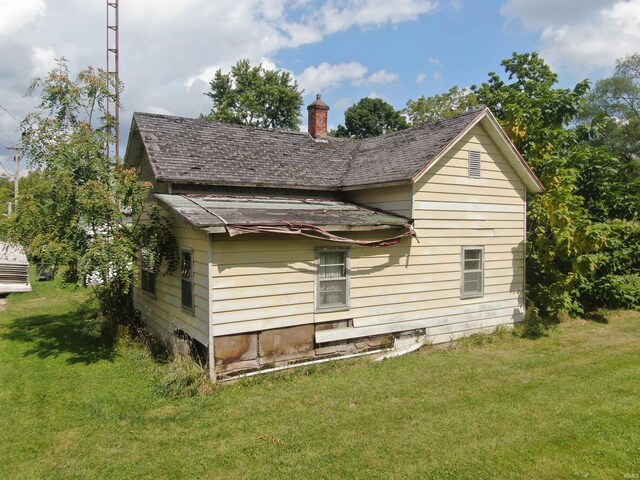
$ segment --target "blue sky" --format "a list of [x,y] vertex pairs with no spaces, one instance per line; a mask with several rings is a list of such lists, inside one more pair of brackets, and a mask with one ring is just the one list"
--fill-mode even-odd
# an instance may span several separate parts
[[[616,59],[640,49],[640,0],[263,0],[129,0],[121,2],[121,74],[125,87],[122,131],[125,139],[133,110],[194,117],[210,109],[210,100],[202,94],[217,67],[226,70],[240,58],[290,71],[305,90],[305,103],[309,103],[318,92],[331,107],[329,122],[331,127],[343,122],[344,110],[364,96],[379,96],[400,109],[408,100],[443,92],[455,85],[466,86],[486,80],[488,71],[501,71],[500,62],[514,51],[539,51],[559,74],[562,86],[571,86],[585,77],[596,80],[610,74]],[[31,78],[50,71],[55,59],[65,55],[73,72],[89,65],[105,66],[105,0],[0,0],[0,58],[4,59],[0,72],[0,105],[21,118],[34,107],[34,100],[23,96]],[[19,139],[16,122],[0,109],[0,161],[9,169],[8,151],[4,147],[14,145]]]

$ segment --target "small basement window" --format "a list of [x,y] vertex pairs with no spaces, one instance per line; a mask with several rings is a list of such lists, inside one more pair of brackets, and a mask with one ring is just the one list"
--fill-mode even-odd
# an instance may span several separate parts
[[462,263],[461,298],[479,297],[483,296],[484,260],[484,247],[462,247]]
[[469,163],[468,165],[469,177],[476,178],[480,178],[481,174],[481,153],[478,151],[469,151]]
[[318,267],[316,279],[317,301],[317,310],[337,310],[348,309],[349,297],[350,270],[348,249],[319,249],[317,252],[317,265]]
[[141,254],[141,286],[142,290],[150,295],[155,296],[156,294],[156,276],[152,254],[146,249],[142,249]]
[[181,304],[183,308],[193,311],[193,263],[192,250],[188,249],[181,249]]

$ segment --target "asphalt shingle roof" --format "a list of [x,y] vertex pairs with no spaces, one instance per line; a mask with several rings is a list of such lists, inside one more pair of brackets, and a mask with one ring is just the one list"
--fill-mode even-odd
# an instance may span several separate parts
[[259,185],[334,190],[344,187],[410,180],[442,151],[455,138],[481,114],[481,109],[430,124],[364,140],[329,138],[325,141],[316,141],[306,133],[293,133],[212,122],[204,120],[145,113],[134,113],[134,119],[147,153],[156,180],[179,183],[197,183],[219,185]]

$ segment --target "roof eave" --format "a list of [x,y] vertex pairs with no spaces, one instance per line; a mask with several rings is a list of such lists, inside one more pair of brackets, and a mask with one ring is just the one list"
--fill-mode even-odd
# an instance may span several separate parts
[[381,182],[375,183],[363,184],[344,186],[340,188],[340,191],[350,191],[367,189],[372,188],[388,187],[401,185],[405,185],[413,183],[413,179],[405,179],[403,180],[399,180],[387,182]]
[[140,138],[139,131],[136,120],[134,115],[132,118],[131,125],[129,131],[127,145],[124,157],[123,158],[123,165],[126,167],[134,167],[137,165],[131,161],[133,156],[137,157],[136,158],[136,162],[139,158],[139,155],[134,155],[134,146],[136,146],[140,149],[144,149],[144,144]]
[[[487,108],[486,113],[481,120],[485,119],[494,127],[493,130],[502,140],[502,144],[505,148],[500,148],[500,144],[488,130],[488,132],[498,147],[505,156],[509,162],[519,175],[527,187],[528,191],[534,193],[538,193],[544,191],[544,186],[530,166],[522,156],[505,132],[491,111]],[[517,164],[521,168],[514,168]]]
[[[322,229],[328,232],[363,232],[384,230],[399,229],[405,228],[405,225],[360,225],[320,224],[313,226]],[[209,233],[226,233],[227,231],[226,227],[219,225],[206,226],[193,226]],[[255,225],[241,225],[244,226],[283,226],[280,224],[257,224]]]

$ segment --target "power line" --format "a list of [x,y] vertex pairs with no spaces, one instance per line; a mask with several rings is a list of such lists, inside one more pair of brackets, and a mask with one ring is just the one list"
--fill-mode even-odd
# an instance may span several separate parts
[[0,103],[0,108],[6,112],[10,117],[20,125],[20,121],[15,115],[10,112],[1,104]]
[[3,164],[0,161],[0,167],[4,170],[7,175],[8,178],[11,178],[12,176]]
[[16,143],[5,139],[0,137],[0,143],[4,144],[4,146],[12,147],[16,145]]

